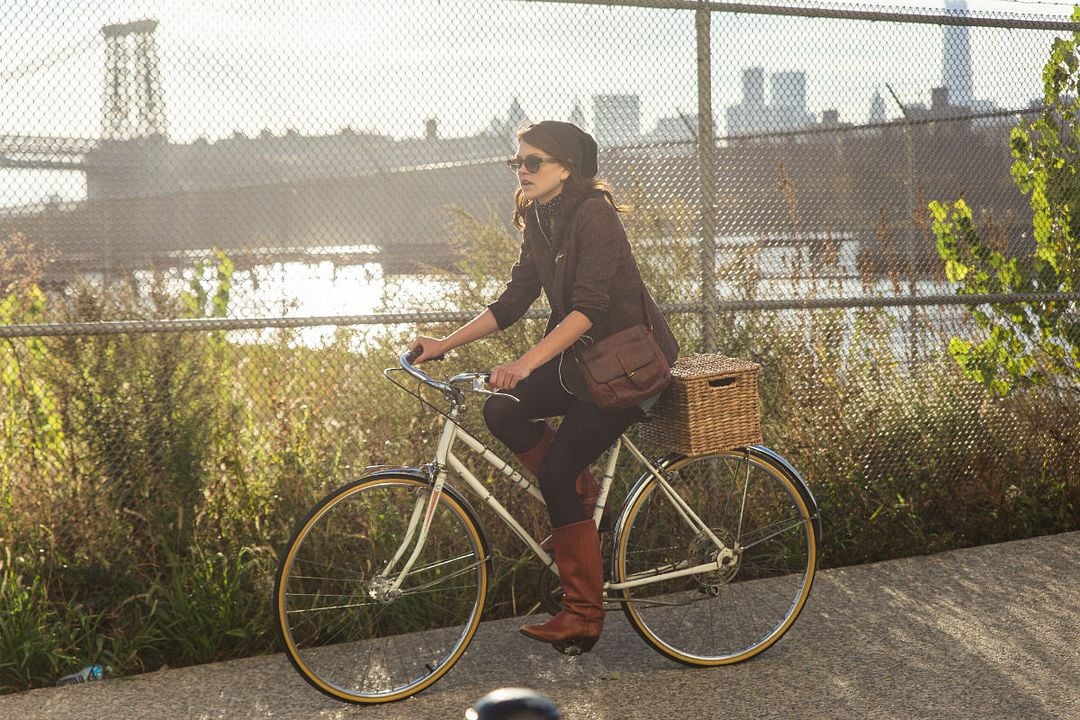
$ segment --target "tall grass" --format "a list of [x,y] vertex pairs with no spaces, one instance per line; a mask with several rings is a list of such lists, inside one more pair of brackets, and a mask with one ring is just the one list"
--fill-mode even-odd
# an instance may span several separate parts
[[[320,348],[305,347],[290,330],[251,344],[221,333],[170,333],[5,340],[0,350],[0,691],[27,689],[94,661],[125,673],[267,652],[273,648],[270,585],[278,551],[304,513],[321,495],[377,463],[416,464],[430,460],[441,419],[380,376],[414,333],[443,334],[453,327],[437,324],[416,328],[341,329]],[[995,399],[965,380],[941,347],[912,359],[882,343],[894,321],[882,310],[730,314],[718,318],[722,352],[760,361],[765,441],[787,455],[808,478],[825,514],[824,565],[864,562],[1080,527],[1080,423],[1067,398],[1048,389]],[[159,280],[146,286],[85,284],[47,295],[22,259],[35,253],[15,237],[0,255],[0,277],[19,277],[4,289],[0,318],[5,323],[222,316],[230,303],[231,264],[222,256],[177,297]],[[697,253],[692,246],[664,241],[689,235],[690,211],[676,206],[656,207],[631,196],[637,211],[626,219],[644,274],[660,302],[694,302]],[[517,252],[517,243],[495,222],[456,214],[452,240],[469,250],[452,280],[447,305],[478,309],[491,302]],[[541,571],[511,534],[481,508],[496,555],[488,617],[524,612],[536,606]],[[492,366],[521,352],[542,333],[542,321],[529,321],[460,351],[432,370],[447,374]],[[752,300],[758,286],[750,248],[721,262],[718,273],[734,298]],[[546,532],[545,511],[475,467],[533,532]],[[688,314],[671,318],[685,352],[699,350],[700,320]],[[471,431],[494,444],[474,407],[465,422]]]

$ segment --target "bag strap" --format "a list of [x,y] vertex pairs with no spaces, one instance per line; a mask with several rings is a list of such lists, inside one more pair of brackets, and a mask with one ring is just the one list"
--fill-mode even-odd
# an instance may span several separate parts
[[644,281],[641,281],[642,293],[642,302],[643,324],[651,334],[653,330],[651,319],[648,312],[648,296],[646,287]]

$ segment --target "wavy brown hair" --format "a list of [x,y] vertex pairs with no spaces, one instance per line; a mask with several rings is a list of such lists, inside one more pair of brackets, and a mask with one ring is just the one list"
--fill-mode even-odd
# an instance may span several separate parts
[[[626,212],[631,208],[616,202],[609,184],[601,179],[583,177],[578,171],[570,157],[570,153],[565,149],[554,135],[546,131],[542,126],[526,125],[517,130],[516,137],[519,143],[524,142],[540,149],[559,161],[571,173],[564,183],[561,196],[575,205],[591,195],[600,195],[618,212]],[[515,208],[513,216],[513,225],[521,230],[525,223],[525,212],[531,201],[525,198],[519,186],[515,193]]]

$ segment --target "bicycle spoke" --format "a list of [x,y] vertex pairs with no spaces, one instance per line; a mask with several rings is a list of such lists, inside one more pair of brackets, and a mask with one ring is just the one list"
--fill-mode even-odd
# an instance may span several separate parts
[[615,583],[637,580],[650,581],[621,591],[623,607],[634,628],[655,648],[674,659],[692,664],[721,664],[747,658],[772,644],[803,604],[813,572],[809,514],[794,485],[787,478],[743,451],[693,458],[667,468],[664,475],[673,489],[707,527],[695,532],[686,527],[682,514],[665,494],[647,485],[630,508],[618,541]]
[[744,551],[757,545],[768,541],[768,540],[783,534],[794,528],[801,528],[805,526],[806,521],[800,518],[793,518],[782,523],[778,522],[771,525],[760,528],[751,535],[754,539],[749,542],[743,542],[741,547]]
[[[356,702],[381,702],[408,696],[445,673],[462,652],[474,632],[487,586],[487,564],[472,520],[452,496],[445,494],[434,507],[426,537],[419,537],[420,529],[409,530],[417,495],[427,491],[422,482],[411,477],[392,478],[384,475],[340,488],[315,509],[284,555],[275,593],[282,633],[290,660],[313,686],[335,697]],[[402,539],[409,536],[408,554],[417,553],[412,568],[399,579],[399,573],[379,574],[395,558],[405,558]]]
[[[299,614],[326,611],[367,606],[379,604],[373,601],[358,603],[342,603],[312,607],[298,608],[290,609],[286,611],[289,614]],[[292,599],[296,598],[297,594],[290,593],[288,597]]]
[[422,591],[429,590],[447,581],[470,573],[478,567],[483,561],[478,561],[456,571],[451,574],[429,582],[423,585],[415,586],[404,588],[400,591],[402,595],[413,594]]

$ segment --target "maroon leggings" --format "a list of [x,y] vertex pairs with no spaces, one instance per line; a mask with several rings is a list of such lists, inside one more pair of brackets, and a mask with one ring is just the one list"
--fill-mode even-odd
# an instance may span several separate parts
[[[538,481],[554,528],[587,519],[576,494],[576,479],[579,473],[593,462],[630,426],[644,418],[644,414],[638,406],[620,409],[601,409],[591,403],[578,399],[564,389],[558,374],[559,356],[531,374],[509,393],[521,399],[519,403],[505,398],[489,397],[483,408],[486,423],[491,432],[513,452],[522,453],[535,447],[543,431],[543,418],[565,416],[556,433],[552,446],[540,465]],[[574,362],[568,356],[564,362]]]

